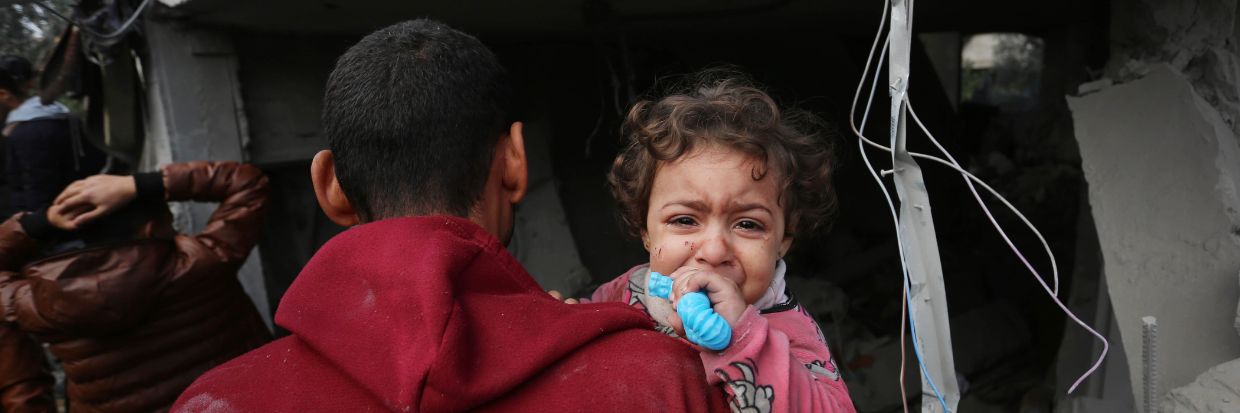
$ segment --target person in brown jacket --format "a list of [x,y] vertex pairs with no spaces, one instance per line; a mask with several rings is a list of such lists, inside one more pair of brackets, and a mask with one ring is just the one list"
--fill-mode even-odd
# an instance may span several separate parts
[[[70,412],[165,412],[181,392],[202,373],[270,340],[270,333],[235,276],[257,240],[261,214],[267,201],[267,178],[254,166],[230,162],[191,162],[167,165],[160,172],[127,176],[97,175],[69,185],[46,211],[18,214],[0,225],[0,313],[2,320],[51,344],[49,350],[64,363]],[[203,232],[190,236],[175,233],[165,201],[219,202]],[[67,240],[80,241],[80,247],[48,256],[45,251],[53,243],[63,250]]]
[[0,413],[53,413],[57,411],[53,394],[54,379],[51,374],[41,347],[27,334],[18,330],[0,325]]

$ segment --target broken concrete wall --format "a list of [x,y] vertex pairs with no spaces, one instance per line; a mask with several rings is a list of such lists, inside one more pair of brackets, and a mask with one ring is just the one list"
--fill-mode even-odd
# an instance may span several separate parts
[[[1107,362],[1104,371],[1127,364],[1134,397],[1142,398],[1141,332],[1139,317],[1152,314],[1160,319],[1160,393],[1185,384],[1208,367],[1236,356],[1236,332],[1223,333],[1219,324],[1224,317],[1240,328],[1236,302],[1237,238],[1235,228],[1240,228],[1240,211],[1235,182],[1240,181],[1240,161],[1237,137],[1240,132],[1240,65],[1236,0],[1134,0],[1111,3],[1110,57],[1102,79],[1081,89],[1102,92],[1071,101],[1101,247],[1106,279],[1099,299],[1111,300],[1120,334],[1111,336],[1124,344],[1126,363]],[[1145,192],[1146,201],[1134,194]]]
[[1240,27],[1236,25],[1237,0],[1131,0],[1121,2],[1112,2],[1111,44],[1112,54],[1105,73],[1108,78],[1121,83],[1145,76],[1153,64],[1166,64],[1185,75],[1199,95],[1218,111],[1223,121],[1239,136],[1240,126],[1237,122],[1240,111]]
[[[149,60],[144,67],[148,97],[147,134],[139,167],[143,171],[151,171],[165,163],[199,160],[220,160],[245,161],[249,137],[239,92],[236,55],[228,38],[215,31],[185,27],[173,22],[153,19],[146,22]],[[259,251],[256,247],[239,271],[239,280],[268,326],[272,327],[271,318]],[[196,233],[206,225],[216,205],[184,202],[172,204],[176,228],[182,233]]]
[[1231,216],[1239,206],[1232,183],[1240,166],[1235,135],[1211,105],[1198,95],[1186,76],[1166,64],[1149,65],[1145,77],[1083,97],[1067,99],[1074,117],[1092,209],[1103,254],[1104,272],[1120,333],[1126,351],[1134,395],[1141,396],[1141,316],[1157,316],[1160,333],[1158,363],[1163,389],[1186,385],[1207,368],[1240,356],[1240,339],[1231,328],[1240,291],[1235,278],[1240,265],[1240,244],[1236,243]]
[[321,133],[320,114],[322,110],[323,89],[336,59],[356,40],[347,36],[278,36],[244,33],[233,33],[232,37],[238,53],[242,90],[252,143],[248,149],[252,161],[259,164],[270,164],[309,160],[318,151],[327,148],[327,138]]

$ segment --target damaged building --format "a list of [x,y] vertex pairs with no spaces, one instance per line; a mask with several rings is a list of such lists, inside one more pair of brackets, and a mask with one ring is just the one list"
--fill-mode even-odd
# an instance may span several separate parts
[[[858,154],[858,141],[846,131],[851,100],[884,9],[881,2],[774,0],[560,0],[471,2],[366,0],[341,1],[119,0],[83,2],[78,9],[104,13],[97,30],[111,29],[138,15],[136,29],[116,41],[78,43],[63,37],[48,68],[79,65],[69,95],[82,98],[94,134],[139,171],[170,162],[202,159],[247,161],[261,166],[271,179],[272,203],[261,244],[242,270],[243,285],[269,323],[284,291],[321,244],[341,231],[318,210],[307,173],[312,155],[326,146],[319,119],[324,85],[336,57],[364,34],[400,20],[429,16],[479,36],[507,65],[520,92],[530,160],[530,193],[519,209],[511,250],[543,287],[581,296],[647,258],[640,242],[623,233],[605,177],[620,146],[619,124],[627,108],[677,75],[718,64],[734,65],[751,74],[780,101],[812,111],[836,127],[840,211],[829,229],[799,237],[790,258],[789,286],[825,330],[859,411],[886,412],[901,410],[900,371],[914,407],[922,403],[918,367],[913,357],[901,368],[902,278],[897,242],[884,201]],[[1064,315],[994,229],[955,171],[930,164],[922,165],[935,214],[961,411],[1082,412],[1240,412],[1240,11],[1235,0],[1054,0],[1016,3],[952,0],[918,5],[908,93],[917,97],[920,116],[968,170],[994,186],[1042,230],[1059,268],[1059,295],[1070,310],[1110,341],[1103,365],[1071,395],[1066,390],[1102,354],[1103,344]],[[1047,276],[1052,263],[1017,217],[1002,211],[996,216],[1029,261]],[[180,229],[191,232],[205,223],[212,207],[185,203],[175,209]],[[909,150],[935,151],[920,133],[910,131]],[[872,115],[864,126],[885,132],[886,120]],[[872,110],[884,114],[889,105],[880,97]]]

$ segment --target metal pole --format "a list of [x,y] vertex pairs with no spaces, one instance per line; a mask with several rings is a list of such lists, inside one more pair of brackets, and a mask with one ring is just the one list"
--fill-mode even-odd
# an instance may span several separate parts
[[905,100],[908,84],[912,28],[912,0],[892,0],[891,7],[889,76],[891,101],[891,134],[890,143],[892,148],[894,181],[900,201],[899,228],[910,279],[910,320],[916,330],[916,345],[920,346],[921,360],[924,365],[922,377],[922,412],[955,411],[960,397],[955,372],[942,271],[928,195],[920,168],[909,154],[906,145],[906,113]]

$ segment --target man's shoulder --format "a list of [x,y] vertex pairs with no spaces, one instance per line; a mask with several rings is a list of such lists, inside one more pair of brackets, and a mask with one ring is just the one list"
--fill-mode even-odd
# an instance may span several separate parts
[[701,389],[706,377],[698,351],[682,341],[652,330],[630,329],[603,336],[584,346],[570,357],[566,358],[560,368],[581,372],[584,367],[588,371],[605,374],[601,376],[597,375],[589,380],[595,386],[605,387],[614,384],[627,387],[648,381],[652,384],[658,383],[662,385]]
[[293,335],[274,341],[216,367],[199,377],[179,398],[173,408],[173,412],[231,411],[236,412],[280,412],[303,411],[332,411],[334,405],[345,410],[366,411],[365,407],[373,403],[365,392]]
[[9,125],[14,132],[21,132],[25,133],[51,131],[67,131],[70,126],[70,120],[66,117],[49,117],[45,118],[39,118],[10,123]]
[[29,120],[7,124],[4,129],[6,137],[15,144],[22,145],[57,144],[70,136],[71,130],[67,119],[59,118]]
[[700,358],[694,349],[674,338],[649,330],[630,329],[599,337],[549,368],[506,399],[482,410],[511,411],[527,411],[541,405],[541,410],[645,411],[692,412],[721,411],[723,396],[718,390],[708,385]]
[[582,352],[607,354],[613,362],[622,363],[648,364],[657,361],[667,364],[676,365],[685,364],[692,369],[701,370],[700,359],[696,350],[686,343],[678,339],[653,330],[639,329],[630,329],[617,332],[597,339],[589,346],[583,347]]

